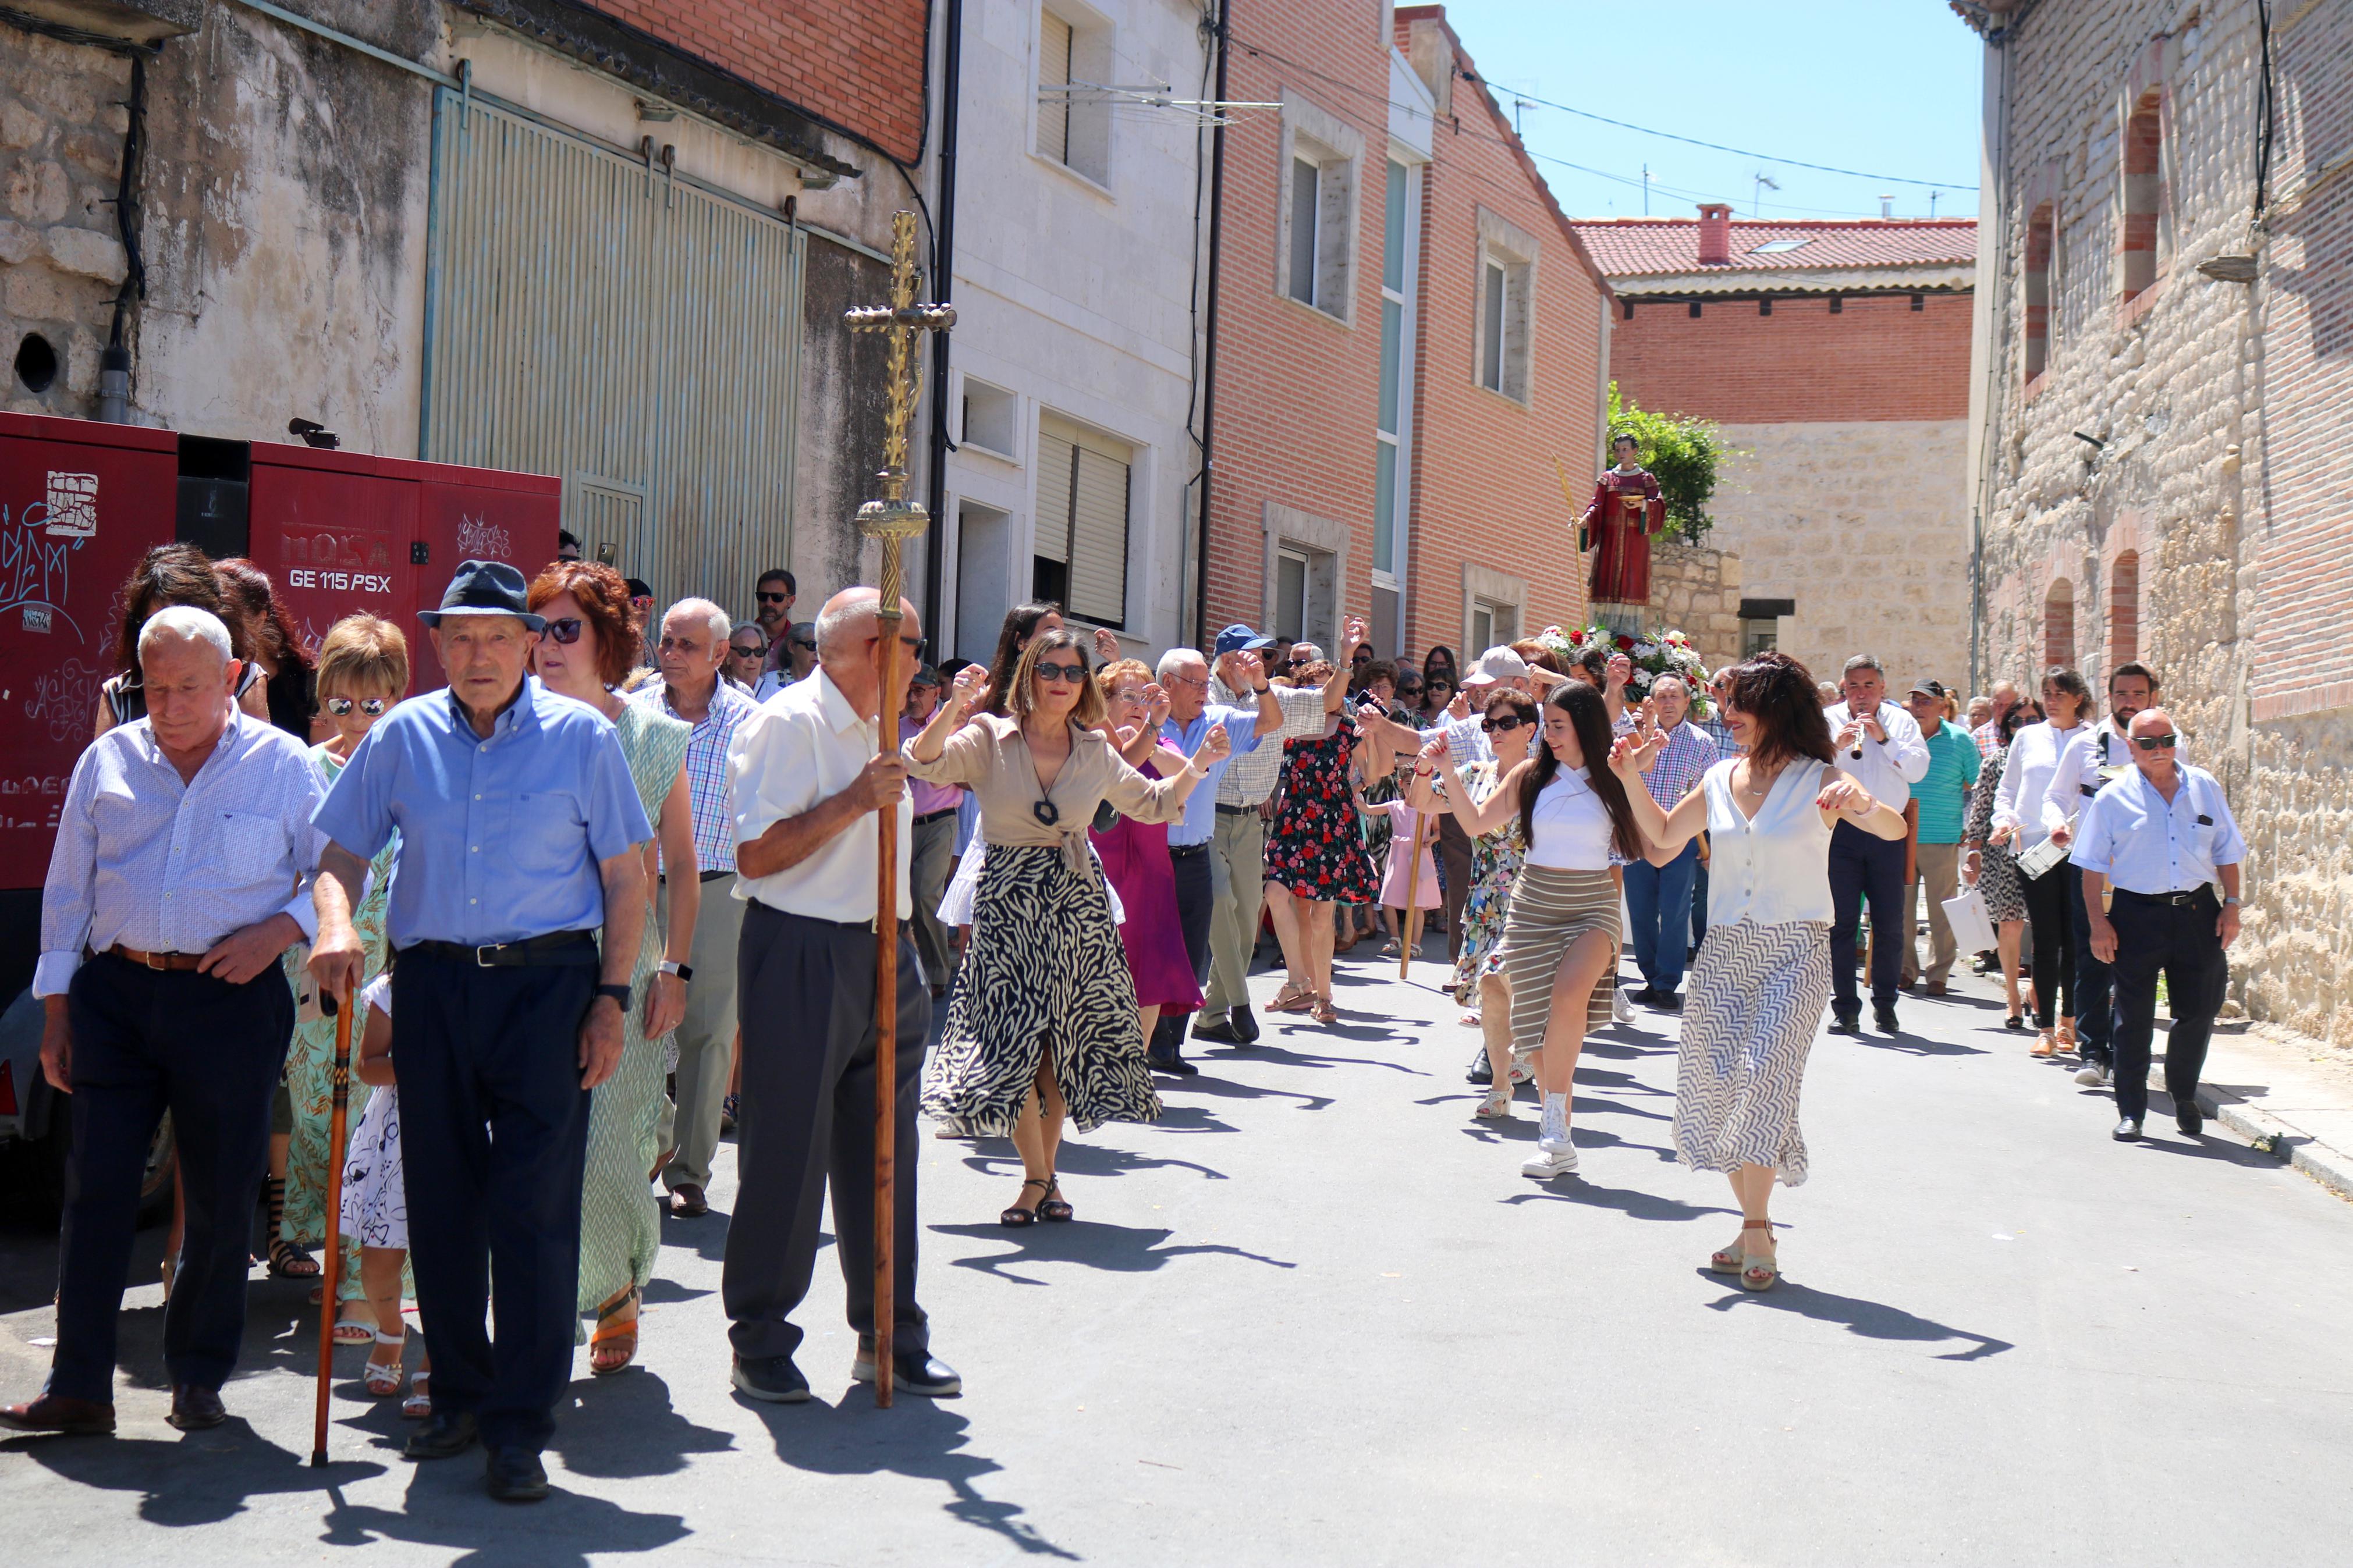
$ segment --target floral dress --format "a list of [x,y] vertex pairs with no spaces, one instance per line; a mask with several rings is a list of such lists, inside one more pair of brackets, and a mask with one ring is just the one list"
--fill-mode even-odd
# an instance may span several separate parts
[[1336,728],[1319,739],[1285,742],[1282,790],[1265,850],[1266,878],[1306,900],[1368,904],[1377,899],[1378,879],[1366,844],[1349,783],[1349,767],[1357,736],[1355,722],[1343,715]]
[[[1462,942],[1452,984],[1454,998],[1461,1005],[1478,1006],[1480,982],[1487,975],[1503,973],[1499,952],[1512,891],[1527,851],[1520,816],[1514,814],[1503,827],[1471,839],[1472,879],[1462,914]],[[1500,784],[1499,770],[1493,761],[1477,761],[1459,770],[1475,805],[1483,805]]]
[[1978,887],[1985,900],[1989,920],[1995,924],[2027,919],[2023,885],[2010,847],[1988,842],[1996,798],[2009,752],[2005,746],[1985,761],[1970,799],[1963,836],[1966,840],[1983,843]]
[[[286,1199],[280,1236],[301,1247],[323,1244],[335,1030],[334,1019],[306,1006],[295,1026],[283,1071],[293,1114],[289,1151]],[[398,848],[397,834],[373,860],[368,895],[353,912],[353,924],[363,944],[362,990],[385,972],[390,953],[385,924],[390,880]],[[345,1234],[338,1294],[341,1300],[365,1300],[359,1276],[356,1239]],[[298,942],[283,958],[289,982],[299,997],[310,994],[309,945]],[[355,1126],[364,1116],[372,1090],[353,1077],[347,1099],[347,1126]],[[322,744],[311,748],[310,756],[330,786],[345,765]],[[355,1059],[364,1009],[353,1020],[353,1053]]]

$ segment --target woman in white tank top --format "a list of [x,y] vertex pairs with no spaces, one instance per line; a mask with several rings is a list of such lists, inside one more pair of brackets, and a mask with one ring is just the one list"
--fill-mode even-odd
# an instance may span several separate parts
[[1744,1288],[1763,1291],[1778,1279],[1768,1205],[1775,1178],[1796,1186],[1808,1173],[1798,1110],[1805,1062],[1831,995],[1829,849],[1832,828],[1841,818],[1883,839],[1903,837],[1905,820],[1833,763],[1831,736],[1809,671],[1788,656],[1768,650],[1734,669],[1725,710],[1740,757],[1716,763],[1672,811],[1662,810],[1640,782],[1662,740],[1654,729],[1620,740],[1610,754],[1656,864],[1670,858],[1703,827],[1711,835],[1708,923],[1683,1007],[1673,1135],[1679,1160],[1690,1168],[1725,1172],[1744,1211],[1740,1236],[1709,1260],[1711,1269],[1737,1274]]

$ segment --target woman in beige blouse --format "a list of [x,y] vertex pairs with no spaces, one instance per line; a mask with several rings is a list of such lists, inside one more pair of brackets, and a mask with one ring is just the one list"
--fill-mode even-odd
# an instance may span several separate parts
[[1155,1121],[1161,1111],[1145,1061],[1136,995],[1087,830],[1100,801],[1143,823],[1168,823],[1229,743],[1218,731],[1190,764],[1166,780],[1149,780],[1131,767],[1095,728],[1104,722],[1103,704],[1080,637],[1060,629],[1034,638],[1015,670],[1006,715],[972,714],[987,675],[967,668],[925,728],[902,749],[912,776],[939,784],[970,786],[979,803],[987,858],[976,900],[973,940],[953,991],[941,1042],[927,1064],[923,1110],[981,1136],[1012,1136],[1026,1175],[1018,1201],[999,1216],[1008,1226],[1073,1217],[1054,1174],[1064,1119],[1086,1132],[1108,1120]]

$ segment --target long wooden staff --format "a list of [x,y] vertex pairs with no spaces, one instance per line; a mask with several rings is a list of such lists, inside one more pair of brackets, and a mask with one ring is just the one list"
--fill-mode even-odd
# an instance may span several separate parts
[[[894,1366],[892,1346],[895,1309],[895,1122],[898,919],[896,910],[899,811],[892,801],[878,812],[879,853],[876,921],[876,1057],[874,1192],[874,1363],[877,1408],[890,1408],[893,1403]],[[881,698],[878,740],[883,756],[896,752],[902,715],[896,670],[900,653],[899,576],[896,543],[888,545],[881,612],[878,616]]]
[[326,1467],[335,1322],[338,1310],[342,1254],[340,1215],[347,1124],[353,1014],[352,996],[348,991],[342,995],[322,992],[321,1002],[335,1017],[335,1045],[332,1079],[332,1103],[328,1148],[325,1217],[325,1260],[322,1273],[322,1299],[313,1446],[311,1463],[314,1468]]
[[1406,919],[1406,935],[1400,952],[1400,980],[1409,978],[1410,963],[1418,946],[1420,930],[1422,911],[1419,902],[1419,862],[1424,850],[1430,812],[1417,811],[1411,858],[1409,863],[1409,907]]

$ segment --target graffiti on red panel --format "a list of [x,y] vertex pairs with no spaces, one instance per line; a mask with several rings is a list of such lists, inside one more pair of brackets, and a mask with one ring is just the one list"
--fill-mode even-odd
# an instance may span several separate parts
[[[6,503],[0,500],[0,616],[20,615],[23,630],[47,633],[59,621],[71,629],[77,641],[83,640],[80,630],[65,608],[70,587],[70,566],[73,554],[95,529],[83,527],[84,519],[77,512],[68,514],[63,532],[51,523],[56,515],[48,500],[24,505],[13,518]],[[52,495],[58,493],[55,481],[60,479],[84,479],[90,476],[50,475]],[[96,482],[92,479],[87,496],[94,502]]]
[[461,514],[456,533],[455,543],[459,558],[466,559],[508,561],[513,552],[510,533],[505,528],[484,520]]

